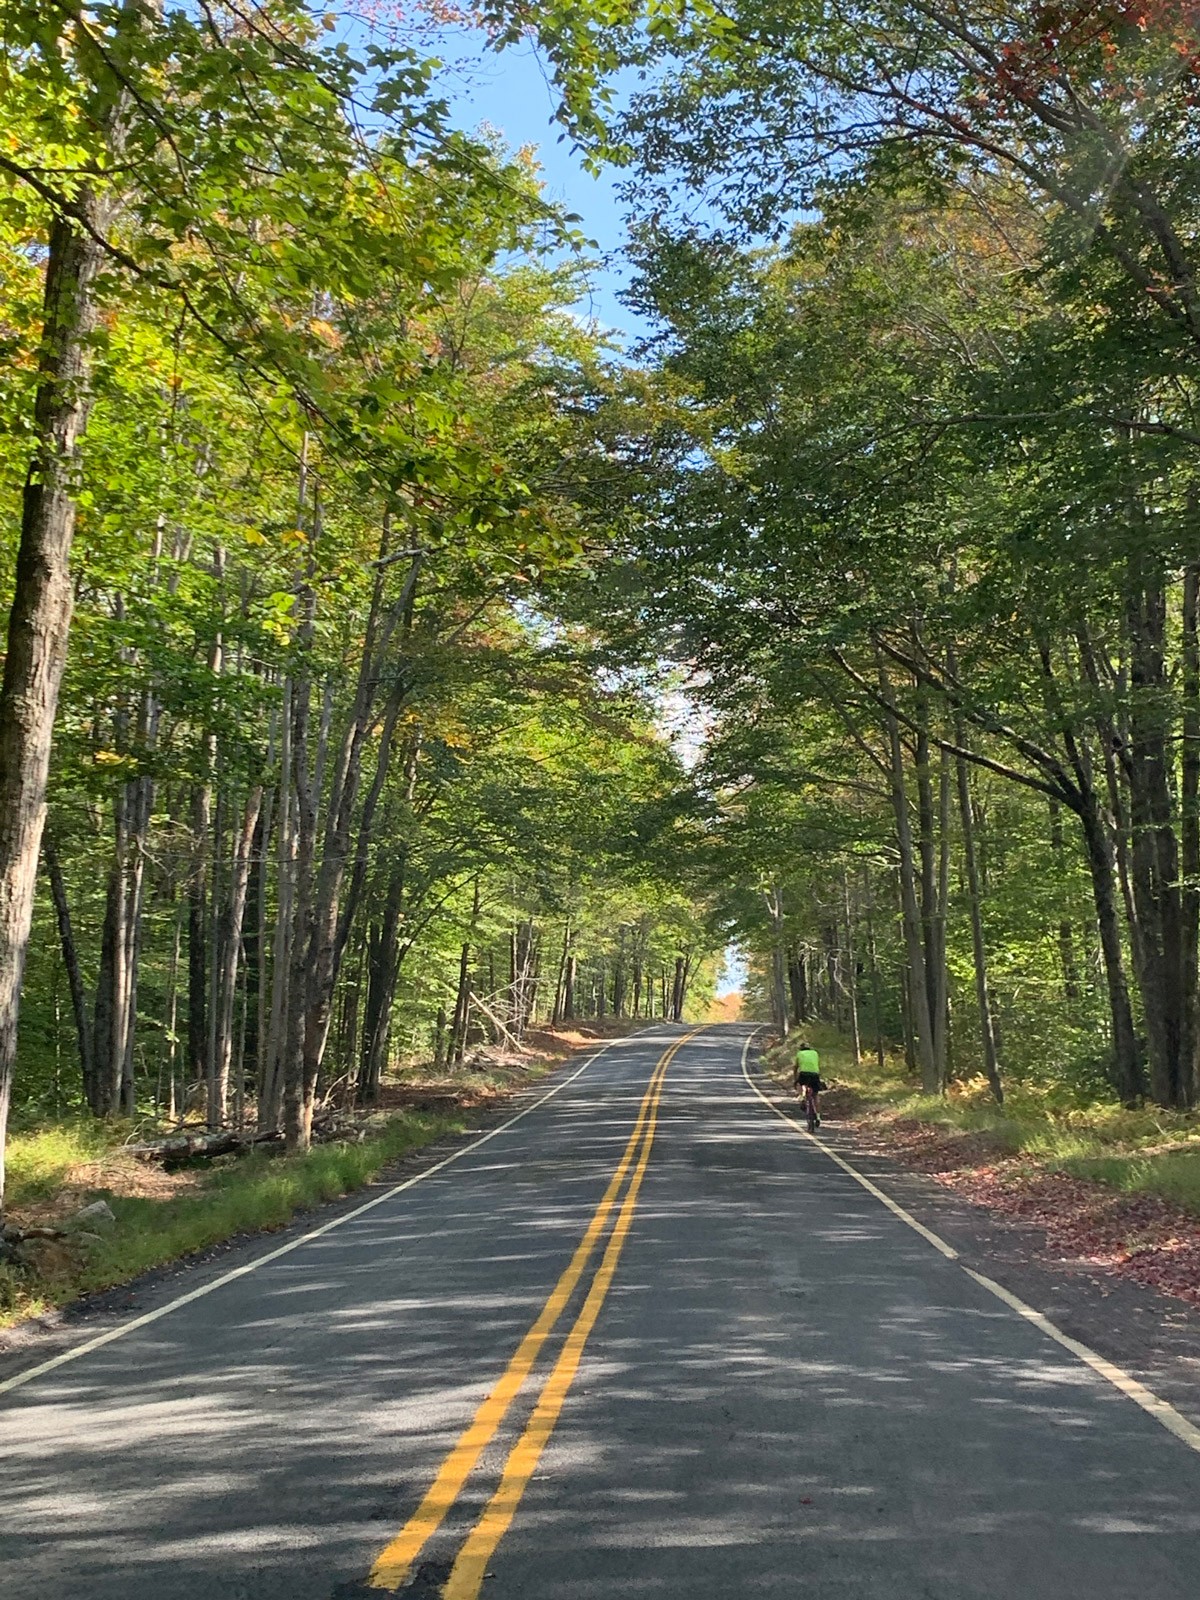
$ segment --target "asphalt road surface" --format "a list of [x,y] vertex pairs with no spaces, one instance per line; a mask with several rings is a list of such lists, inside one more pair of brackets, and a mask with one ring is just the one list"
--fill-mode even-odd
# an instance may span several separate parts
[[825,1600],[1180,1600],[1197,1595],[1200,1570],[1200,1451],[986,1288],[765,1105],[741,1073],[747,1028],[659,1028],[611,1046],[542,1104],[431,1175],[215,1289],[0,1396],[0,1596],[33,1600],[325,1600],[388,1590],[451,1600],[717,1600],[810,1595]]

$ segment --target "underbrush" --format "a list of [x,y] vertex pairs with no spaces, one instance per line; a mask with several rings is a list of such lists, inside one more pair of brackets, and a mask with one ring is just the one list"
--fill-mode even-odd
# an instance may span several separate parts
[[[257,1150],[242,1156],[218,1158],[207,1170],[180,1173],[181,1185],[162,1175],[161,1194],[131,1193],[121,1180],[122,1160],[117,1137],[94,1126],[72,1125],[47,1128],[16,1136],[12,1142],[10,1204],[14,1216],[49,1200],[69,1183],[73,1205],[104,1199],[117,1219],[98,1236],[39,1242],[32,1269],[0,1265],[0,1327],[92,1292],[125,1282],[140,1273],[247,1232],[281,1226],[302,1210],[352,1191],[371,1181],[385,1165],[463,1125],[459,1114],[412,1110],[387,1117],[360,1142],[324,1144],[296,1157]],[[72,1172],[81,1165],[95,1171],[93,1183],[71,1184]]]
[[[923,1095],[898,1052],[889,1052],[881,1069],[873,1052],[855,1067],[846,1039],[827,1025],[806,1025],[805,1033],[821,1053],[823,1075],[844,1095],[847,1109],[878,1122],[909,1120],[943,1127],[950,1134],[983,1134],[997,1155],[1026,1155],[1039,1168],[1065,1171],[1129,1193],[1154,1193],[1200,1215],[1200,1112],[1169,1112],[1155,1107],[1128,1109],[1111,1100],[1079,1105],[1065,1101],[1061,1088],[1009,1085],[1002,1108],[996,1104],[983,1078],[953,1084],[945,1097]],[[771,1047],[764,1058],[769,1074],[780,1083],[789,1080],[796,1035],[790,1043]]]

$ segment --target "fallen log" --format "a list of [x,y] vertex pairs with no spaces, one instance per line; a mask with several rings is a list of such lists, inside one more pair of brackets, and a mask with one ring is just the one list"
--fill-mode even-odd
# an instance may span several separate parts
[[259,1145],[279,1142],[283,1136],[277,1131],[260,1132],[256,1131],[218,1130],[217,1131],[170,1136],[164,1139],[124,1147],[124,1153],[147,1162],[175,1162],[197,1157],[210,1157]]
[[[245,1151],[257,1146],[282,1143],[283,1135],[278,1130],[256,1131],[226,1129],[173,1135],[162,1139],[123,1147],[124,1153],[146,1162],[178,1163],[195,1158],[205,1159],[228,1153]],[[313,1124],[312,1137],[315,1142],[333,1142],[338,1140],[361,1141],[367,1130],[367,1123],[346,1122],[336,1117],[318,1117]]]

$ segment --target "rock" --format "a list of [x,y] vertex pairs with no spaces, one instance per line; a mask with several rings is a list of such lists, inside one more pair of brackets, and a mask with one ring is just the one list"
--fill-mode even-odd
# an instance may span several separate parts
[[85,1229],[112,1226],[116,1225],[116,1217],[108,1203],[103,1200],[98,1200],[82,1208],[69,1219],[67,1225],[73,1230],[79,1228]]
[[102,1245],[104,1241],[101,1235],[86,1231],[78,1231],[73,1234],[76,1244],[83,1244],[90,1248],[91,1246]]
[[19,1264],[43,1279],[69,1276],[75,1265],[72,1245],[64,1239],[48,1239],[28,1238],[21,1244],[16,1258]]

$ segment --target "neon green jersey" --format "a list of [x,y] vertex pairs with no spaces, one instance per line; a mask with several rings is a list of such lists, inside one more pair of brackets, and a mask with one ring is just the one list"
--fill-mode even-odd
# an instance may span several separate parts
[[813,1048],[801,1048],[796,1051],[795,1064],[797,1072],[819,1073],[819,1053]]

